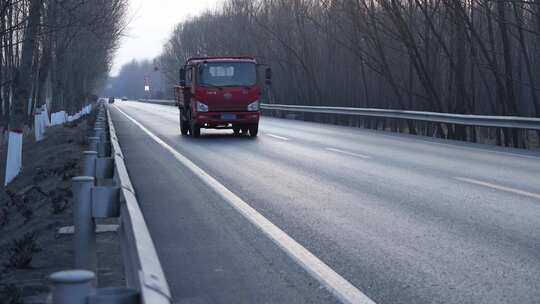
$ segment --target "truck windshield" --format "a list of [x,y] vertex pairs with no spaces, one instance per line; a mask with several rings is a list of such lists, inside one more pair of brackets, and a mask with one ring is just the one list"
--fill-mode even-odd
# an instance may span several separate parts
[[252,86],[256,84],[257,78],[256,67],[254,63],[244,62],[212,62],[208,63],[204,63],[199,66],[199,85],[204,86],[216,86],[220,87],[235,86]]

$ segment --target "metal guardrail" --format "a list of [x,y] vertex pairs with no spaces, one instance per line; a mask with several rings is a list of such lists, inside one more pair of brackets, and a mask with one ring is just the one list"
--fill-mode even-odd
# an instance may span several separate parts
[[516,128],[536,130],[540,130],[540,118],[536,118],[509,116],[468,115],[417,111],[395,110],[367,108],[335,107],[286,105],[276,104],[262,104],[261,108],[265,110],[278,110],[295,112],[350,115],[414,120],[432,122],[487,127]]
[[[167,283],[155,248],[138,203],[123,159],[123,155],[117,138],[115,128],[111,119],[108,120],[112,152],[116,166],[115,177],[117,183],[121,188],[121,198],[124,202],[121,206],[121,210],[120,214],[122,231],[123,254],[125,261],[128,276],[128,286],[134,286],[141,292],[141,303],[171,303],[171,294]],[[110,117],[109,111],[107,108],[107,116]]]
[[[540,130],[540,118],[509,116],[468,115],[419,111],[395,110],[387,109],[365,108],[339,107],[317,106],[284,105],[280,104],[261,104],[261,109],[266,110],[277,110],[295,112],[326,114],[351,115],[359,116],[414,120],[421,121],[485,127],[510,128],[514,128],[536,130]],[[175,105],[174,100],[151,100],[139,100],[143,102],[168,105]]]
[[[120,220],[121,218],[123,253],[127,272],[128,286],[132,286],[140,291],[141,303],[146,304],[150,304],[171,303],[171,294],[154,245],[139,206],[124,162],[124,158],[117,138],[115,128],[112,119],[108,118],[109,128],[112,151],[115,163],[115,179],[117,183],[121,188],[121,199],[125,203],[121,204]],[[109,111],[107,108],[107,116],[110,117]]]
[[[130,180],[116,133],[108,108],[103,103],[99,103],[93,138],[89,137],[89,151],[84,151],[83,168],[83,176],[73,178],[73,190],[75,202],[74,218],[75,230],[75,270],[71,270],[54,273],[50,277],[53,284],[51,304],[84,304],[89,303],[98,304],[102,303],[111,304],[171,304],[171,295],[152,240],[135,196],[134,190]],[[95,218],[119,218],[120,223],[119,232],[127,286],[110,288],[96,288],[96,229]]]

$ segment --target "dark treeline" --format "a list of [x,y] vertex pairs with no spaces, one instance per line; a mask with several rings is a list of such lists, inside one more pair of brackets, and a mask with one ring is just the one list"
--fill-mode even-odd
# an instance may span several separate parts
[[[253,55],[272,66],[274,73],[273,93],[276,103],[384,108],[472,114],[530,116],[540,118],[540,1],[498,0],[463,1],[457,0],[255,0],[228,0],[220,10],[209,12],[177,25],[159,60],[161,68],[170,86],[177,82],[178,69],[187,57],[210,55]],[[500,144],[519,146],[526,146],[535,134],[514,130],[488,130],[436,124],[386,121],[378,121],[398,131],[475,141],[482,137],[495,140]],[[374,120],[365,119],[357,123],[373,127]]]
[[[134,60],[129,63],[122,66],[117,76],[109,78],[107,86],[101,96],[108,96],[121,97],[125,96],[131,99],[141,99],[145,98],[160,99],[165,98],[165,91],[172,91],[172,88],[164,86],[163,75],[152,61],[148,60],[142,60],[140,61]],[[149,87],[150,91],[145,91],[145,79]]]
[[79,111],[97,89],[104,84],[120,34],[125,26],[123,22],[128,0],[0,0],[0,130],[7,128],[18,133],[33,122],[32,115],[36,109],[46,103],[52,112],[63,110],[72,113]]

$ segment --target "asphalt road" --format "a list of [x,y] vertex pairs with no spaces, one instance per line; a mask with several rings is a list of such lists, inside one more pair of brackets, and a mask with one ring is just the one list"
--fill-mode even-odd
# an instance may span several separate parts
[[209,187],[118,109],[130,116],[175,150],[198,166],[308,250],[376,303],[540,303],[540,155],[516,150],[312,123],[276,119],[263,117],[258,138],[236,137],[228,130],[203,130],[202,138],[181,137],[178,125],[178,112],[174,107],[133,102],[117,102],[111,111],[132,181],[171,288],[176,303],[338,303],[336,297],[288,254]]

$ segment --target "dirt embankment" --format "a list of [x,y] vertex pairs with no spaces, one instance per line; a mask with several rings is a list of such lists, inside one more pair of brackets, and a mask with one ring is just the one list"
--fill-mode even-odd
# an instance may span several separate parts
[[[0,188],[0,303],[12,304],[25,303],[44,303],[49,289],[48,275],[54,272],[74,268],[73,235],[58,235],[58,228],[73,225],[72,213],[73,199],[71,189],[71,178],[80,174],[80,169],[82,154],[87,146],[87,133],[93,123],[92,114],[90,117],[67,124],[49,128],[43,141],[37,143],[31,137],[26,137],[23,149],[23,172],[6,188]],[[98,273],[100,286],[123,285],[123,279],[117,233],[98,234]],[[1,157],[0,173],[4,173],[5,152],[0,151]]]

